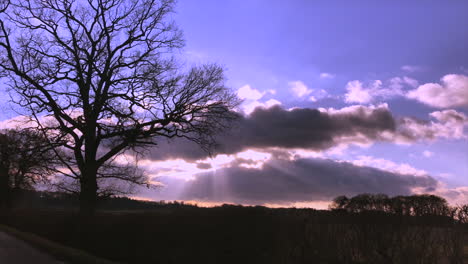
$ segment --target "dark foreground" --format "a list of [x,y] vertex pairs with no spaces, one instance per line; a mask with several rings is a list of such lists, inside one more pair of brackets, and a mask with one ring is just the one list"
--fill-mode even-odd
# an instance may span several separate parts
[[226,206],[214,208],[203,208],[179,205],[167,205],[156,209],[141,211],[113,211],[101,212],[83,222],[74,211],[18,209],[0,217],[1,222],[21,230],[34,233],[65,245],[85,250],[96,256],[124,263],[455,263],[463,263],[463,250],[466,228],[445,217],[431,217],[397,216],[378,212],[350,213],[339,211],[319,211],[307,209],[273,209],[262,207],[250,207]]
[[48,255],[34,248],[23,241],[16,238],[3,232],[0,232],[0,263],[9,264],[29,264],[33,263],[38,264],[59,264],[64,262],[59,261]]

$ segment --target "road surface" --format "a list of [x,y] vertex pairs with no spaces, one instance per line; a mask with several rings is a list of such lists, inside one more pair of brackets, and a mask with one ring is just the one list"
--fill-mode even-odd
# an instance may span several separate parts
[[34,248],[25,242],[5,233],[0,231],[0,263],[3,264],[64,264],[64,262],[59,261],[48,255]]

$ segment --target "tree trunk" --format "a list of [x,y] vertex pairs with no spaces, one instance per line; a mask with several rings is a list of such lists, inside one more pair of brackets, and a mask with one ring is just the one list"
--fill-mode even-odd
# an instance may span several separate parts
[[10,209],[11,207],[11,190],[10,188],[8,171],[0,166],[0,208],[4,210]]
[[91,216],[95,214],[97,202],[97,184],[96,177],[97,171],[92,169],[88,168],[83,175],[81,182],[81,187],[79,199],[80,201],[80,215],[85,216]]
[[91,118],[89,112],[90,111],[86,106],[84,110],[85,114],[85,118],[89,124],[87,127],[85,135],[85,151],[84,164],[80,169],[82,176],[80,183],[81,187],[80,194],[80,214],[83,216],[90,216],[94,215],[96,210],[97,196],[97,192],[98,188],[97,183],[97,176],[98,166],[96,160],[96,155],[98,147],[95,134],[96,134],[96,118]]

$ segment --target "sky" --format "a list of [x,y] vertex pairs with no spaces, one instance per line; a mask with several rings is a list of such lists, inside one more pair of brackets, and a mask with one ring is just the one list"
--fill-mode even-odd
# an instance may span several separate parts
[[[304,1],[253,0],[249,1],[217,0],[180,1],[173,18],[184,33],[186,45],[177,55],[187,66],[213,62],[224,66],[228,85],[243,101],[238,110],[243,116],[232,129],[218,136],[219,146],[210,157],[192,143],[183,141],[169,142],[163,141],[138,162],[160,188],[142,189],[133,196],[143,199],[192,201],[203,205],[231,203],[325,208],[331,199],[339,195],[351,196],[361,193],[384,193],[391,195],[430,193],[443,196],[452,204],[468,203],[468,30],[468,2],[462,0],[416,1]],[[14,117],[15,113],[7,110],[7,95],[3,93],[0,102],[3,110],[0,121]]]

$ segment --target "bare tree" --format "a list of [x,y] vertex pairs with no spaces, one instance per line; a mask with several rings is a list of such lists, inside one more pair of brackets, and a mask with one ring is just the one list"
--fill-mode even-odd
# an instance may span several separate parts
[[40,130],[54,143],[59,142],[74,155],[72,161],[63,160],[64,166],[63,174],[78,182],[80,189],[80,211],[86,215],[94,212],[99,188],[98,177],[107,162],[128,150],[157,144],[159,138],[184,137],[197,143],[207,150],[214,142],[214,134],[224,128],[229,120],[237,117],[231,110],[237,103],[236,97],[225,87],[223,69],[216,65],[204,65],[192,68],[183,73],[171,54],[183,46],[182,33],[169,18],[175,4],[173,0],[26,0],[11,2],[0,16],[0,69],[7,74],[14,101],[26,109]]
[[54,155],[47,139],[37,132],[30,130],[5,130],[0,133],[0,190],[2,207],[10,207],[14,195],[20,190],[31,189],[38,183],[45,183],[48,176],[54,173],[53,167],[55,163]]

